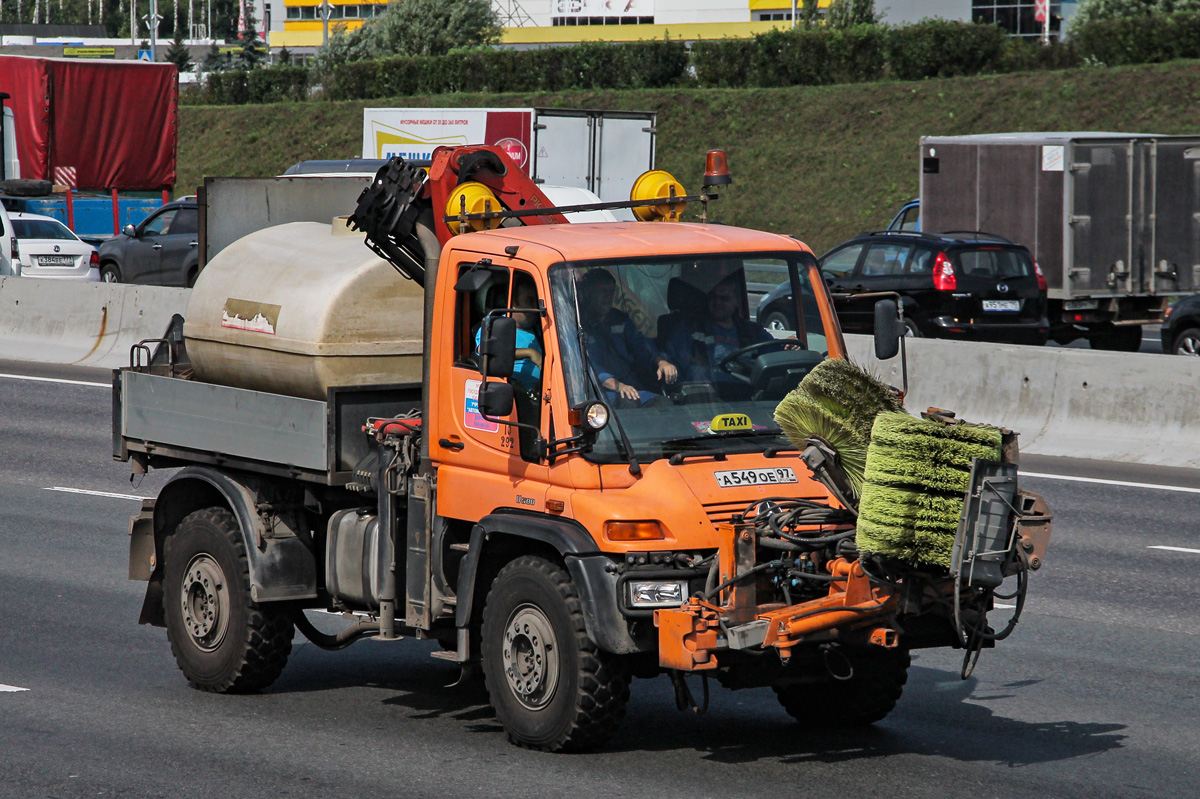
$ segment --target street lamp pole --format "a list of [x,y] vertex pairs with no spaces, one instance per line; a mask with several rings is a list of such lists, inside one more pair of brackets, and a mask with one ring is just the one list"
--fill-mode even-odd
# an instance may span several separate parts
[[319,6],[323,24],[323,39],[322,46],[328,45],[329,29],[329,21],[331,14],[331,6],[328,0],[322,0]]

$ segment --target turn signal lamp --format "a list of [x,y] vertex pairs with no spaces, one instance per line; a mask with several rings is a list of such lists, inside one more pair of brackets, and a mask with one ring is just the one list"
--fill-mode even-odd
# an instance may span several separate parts
[[723,150],[715,149],[707,152],[705,172],[703,178],[703,186],[707,187],[730,184],[732,179],[728,169],[726,154]]
[[[445,215],[455,217],[461,214],[477,214],[493,211],[497,212],[502,210],[501,204],[490,188],[479,182],[467,182],[456,187],[451,193],[446,206]],[[448,220],[447,225],[452,232],[456,234],[463,232],[463,226],[473,231],[496,229],[502,221],[500,217],[495,218],[466,220],[465,224],[456,219]]]
[[665,535],[658,521],[606,521],[604,527],[604,536],[611,541],[639,541],[664,539]]
[[956,289],[957,283],[952,264],[946,256],[944,252],[939,252],[936,257],[932,272],[934,288],[939,291],[952,291]]
[[[644,173],[634,182],[630,196],[632,203],[653,199],[661,199],[686,196],[687,193],[681,184],[670,174],[661,170],[652,170]],[[684,202],[657,205],[637,206],[632,208],[635,217],[641,221],[679,221],[686,206]]]

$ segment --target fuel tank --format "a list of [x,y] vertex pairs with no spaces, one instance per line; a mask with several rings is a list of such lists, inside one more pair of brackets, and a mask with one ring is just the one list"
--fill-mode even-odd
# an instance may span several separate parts
[[350,231],[338,220],[331,224],[296,222],[259,230],[229,245],[210,260],[197,278],[185,311],[184,338],[197,381],[314,399],[325,399],[328,387],[420,381],[423,340],[423,288],[403,276],[366,247],[363,234]]

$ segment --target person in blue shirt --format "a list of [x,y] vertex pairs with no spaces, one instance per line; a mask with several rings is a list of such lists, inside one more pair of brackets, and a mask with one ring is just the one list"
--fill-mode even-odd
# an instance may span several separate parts
[[617,408],[667,404],[667,399],[649,389],[663,383],[674,383],[678,377],[678,369],[637,327],[627,314],[613,307],[616,290],[616,279],[606,269],[592,269],[583,276],[578,286],[582,327],[587,337],[589,361],[605,393],[605,399]]
[[683,382],[711,382],[725,393],[734,395],[747,390],[745,384],[718,367],[723,360],[738,349],[774,340],[770,333],[758,325],[741,318],[738,314],[740,303],[739,292],[735,281],[727,278],[711,289],[707,296],[707,314],[694,316],[690,325],[682,325],[666,345],[668,356],[681,365]]
[[[534,394],[540,391],[541,381],[541,370],[544,350],[537,334],[539,317],[536,313],[513,313],[513,318],[517,325],[515,359],[512,380],[527,392]],[[512,303],[514,308],[536,308],[538,304],[536,286],[528,279],[522,279],[523,275],[517,275],[514,283]],[[477,353],[481,339],[482,329],[476,331],[475,342]]]

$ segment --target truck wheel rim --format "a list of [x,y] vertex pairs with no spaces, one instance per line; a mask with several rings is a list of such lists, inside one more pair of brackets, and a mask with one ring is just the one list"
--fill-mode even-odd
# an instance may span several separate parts
[[1178,343],[1176,349],[1177,354],[1191,356],[1195,356],[1200,355],[1200,341],[1196,337],[1188,336],[1181,339]]
[[525,707],[532,710],[539,710],[547,706],[554,696],[559,680],[559,662],[557,641],[551,624],[541,609],[525,603],[513,611],[505,628],[502,653],[505,676],[516,699]]
[[229,589],[220,565],[210,555],[201,553],[192,559],[185,572],[180,594],[183,621],[194,644],[203,651],[210,652],[218,648],[224,639],[228,628]]

